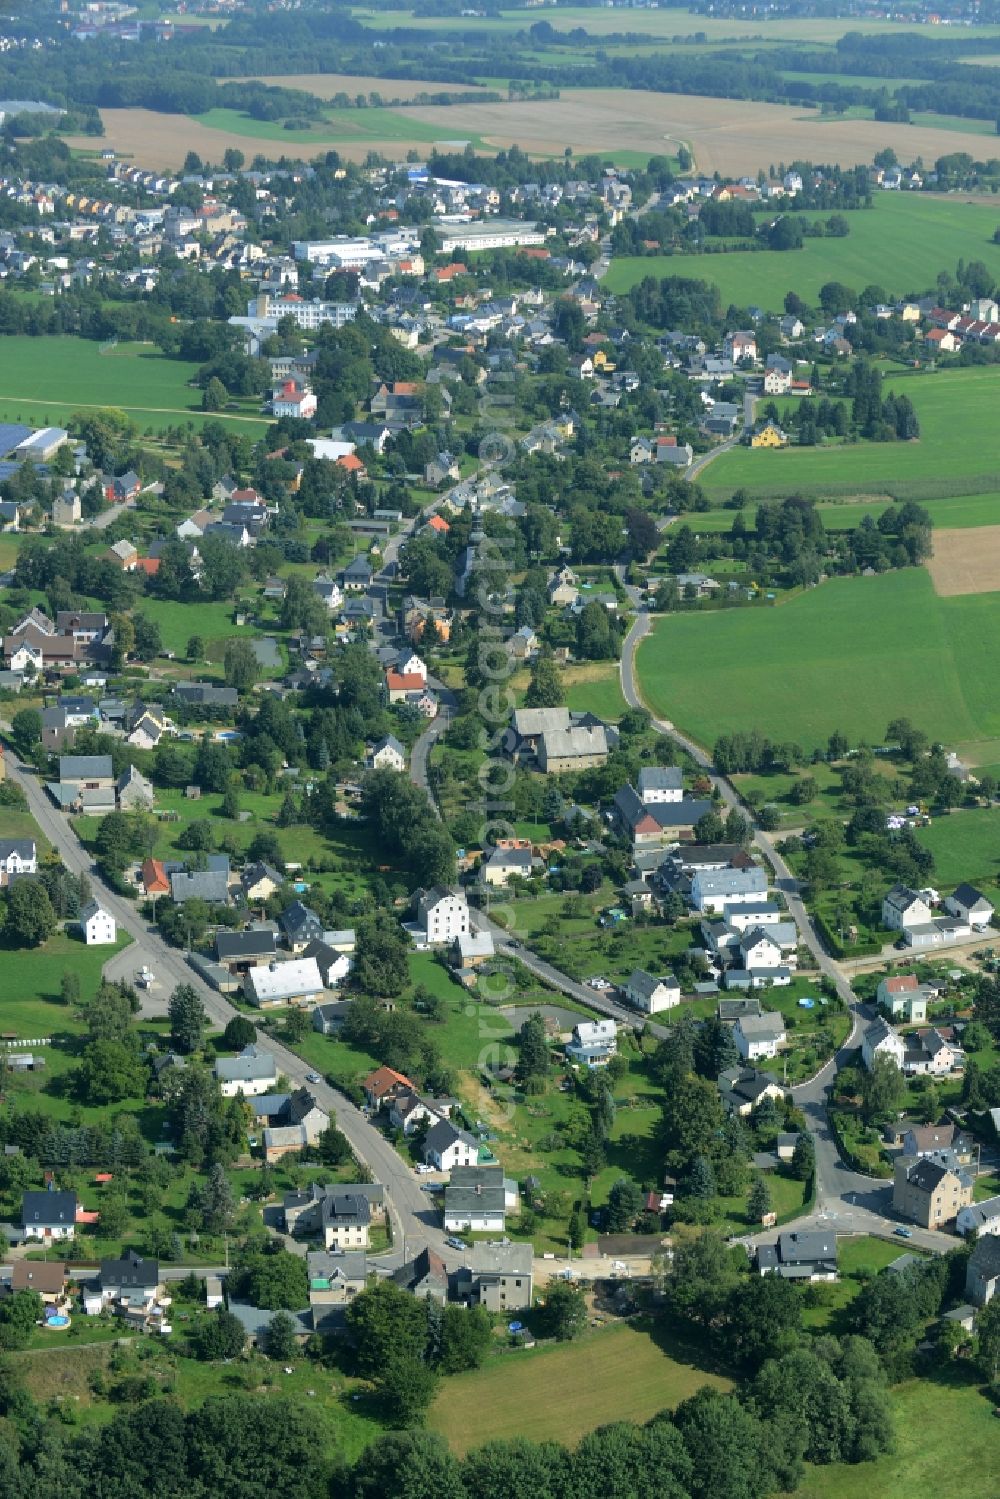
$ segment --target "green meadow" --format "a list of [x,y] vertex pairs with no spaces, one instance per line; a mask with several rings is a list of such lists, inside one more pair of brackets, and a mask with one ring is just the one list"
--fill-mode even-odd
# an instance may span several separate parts
[[699,475],[699,482],[710,495],[724,496],[741,487],[756,495],[801,491],[868,494],[877,489],[898,493],[900,485],[915,496],[966,480],[977,480],[968,488],[986,487],[993,480],[1000,489],[1000,428],[995,419],[1000,395],[1000,368],[990,366],[895,378],[885,386],[910,397],[920,422],[920,439],[905,443],[853,443],[768,450],[738,446],[723,453]]
[[889,718],[907,714],[933,738],[975,754],[975,746],[1000,735],[1000,704],[992,687],[1000,670],[1000,594],[938,598],[925,569],[912,569],[870,578],[834,579],[775,608],[672,616],[661,619],[637,653],[642,694],[651,709],[710,746],[720,734],[758,727],[774,740],[795,740],[809,750],[824,743],[837,728],[854,741],[880,742]]
[[[198,425],[221,418],[201,413],[201,393],[190,384],[199,368],[195,363],[169,358],[151,344],[123,343],[102,354],[99,343],[70,336],[38,337],[14,335],[0,337],[0,421],[30,423],[37,426],[64,425],[75,411],[98,407],[115,407],[126,411],[142,429],[161,430],[191,421]],[[269,425],[260,417],[221,414],[222,421],[235,422],[248,436],[257,437]]]
[[786,251],[740,251],[698,256],[627,257],[614,260],[604,282],[611,291],[622,292],[646,276],[678,275],[711,281],[719,286],[723,305],[758,305],[769,311],[782,311],[784,295],[792,289],[809,303],[816,303],[821,285],[835,279],[858,291],[871,284],[883,285],[893,297],[926,292],[942,269],[953,273],[959,258],[982,260],[995,277],[1000,279],[1000,246],[992,243],[992,235],[1000,220],[1000,206],[985,201],[973,204],[949,197],[887,192],[877,195],[872,209],[849,212],[850,235],[841,239],[807,239],[801,249]]

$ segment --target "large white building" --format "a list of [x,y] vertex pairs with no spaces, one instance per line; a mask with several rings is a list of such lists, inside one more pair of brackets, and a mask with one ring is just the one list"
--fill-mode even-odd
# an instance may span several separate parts
[[467,898],[463,892],[445,887],[436,886],[420,893],[417,904],[417,925],[425,934],[427,943],[431,945],[445,945],[454,942],[458,937],[468,935],[470,931],[470,916]]
[[80,912],[79,923],[86,945],[110,945],[116,941],[117,930],[114,917],[95,900],[91,900]]
[[259,1007],[284,1004],[301,1004],[320,1000],[324,991],[324,984],[315,958],[298,958],[283,962],[275,962],[248,970],[244,982],[244,990],[247,1000]]

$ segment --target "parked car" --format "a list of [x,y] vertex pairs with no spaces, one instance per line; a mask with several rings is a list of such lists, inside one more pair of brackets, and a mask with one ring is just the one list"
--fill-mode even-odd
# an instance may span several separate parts
[[908,1239],[912,1238],[912,1231],[908,1228],[903,1226],[899,1226],[894,1229],[894,1233],[896,1236]]
[[320,1075],[314,1071],[307,1074],[306,1079],[310,1084],[315,1084],[320,1082]]
[[464,1250],[468,1247],[464,1241],[456,1237],[452,1236],[446,1239],[446,1245],[451,1248],[458,1250]]

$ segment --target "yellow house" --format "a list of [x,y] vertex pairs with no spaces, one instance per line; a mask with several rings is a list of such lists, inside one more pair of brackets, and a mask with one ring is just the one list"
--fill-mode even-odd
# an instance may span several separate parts
[[752,448],[777,448],[786,446],[789,440],[787,435],[776,423],[769,421],[752,434],[750,444]]
[[615,371],[616,365],[609,360],[608,356],[603,349],[599,349],[592,357],[592,360],[595,371],[599,370],[605,373],[609,373]]

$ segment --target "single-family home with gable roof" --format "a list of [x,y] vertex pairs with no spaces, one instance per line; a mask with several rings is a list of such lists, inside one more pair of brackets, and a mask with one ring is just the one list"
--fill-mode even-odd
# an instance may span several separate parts
[[503,1232],[510,1193],[507,1188],[501,1164],[482,1164],[454,1168],[444,1194],[444,1228],[450,1232],[466,1231],[483,1232],[494,1231]]
[[909,1023],[923,1023],[927,1017],[928,992],[914,974],[886,976],[879,983],[875,998],[880,1008],[892,1019],[900,1019]]
[[46,1240],[68,1239],[74,1237],[78,1205],[76,1191],[59,1191],[51,1189],[42,1191],[25,1191],[22,1196],[21,1225],[24,1238]]
[[837,1259],[836,1236],[831,1230],[816,1231],[789,1231],[779,1234],[776,1244],[760,1245],[757,1250],[756,1261],[759,1274],[775,1274],[782,1278],[815,1281],[834,1281],[837,1277]]
[[978,1241],[974,1246],[967,1265],[965,1295],[974,1306],[985,1306],[1000,1290],[1000,1240],[996,1236],[988,1235]]
[[79,925],[86,945],[109,945],[115,943],[117,936],[116,919],[96,900],[91,900],[80,910]]
[[648,766],[640,769],[637,780],[637,789],[639,797],[644,806],[648,806],[665,803],[675,803],[681,801],[684,795],[683,782],[683,771],[678,767]]
[[1000,1195],[978,1202],[974,1202],[962,1208],[957,1215],[956,1228],[959,1233],[965,1235],[975,1233],[980,1239],[986,1236],[1000,1236]]
[[602,1019],[594,1022],[582,1021],[573,1027],[572,1038],[565,1048],[566,1056],[569,1061],[583,1064],[591,1068],[606,1066],[617,1052],[617,1025],[613,1019]]
[[277,1067],[273,1054],[252,1044],[235,1056],[224,1056],[216,1059],[214,1070],[222,1095],[229,1098],[242,1094],[247,1097],[265,1095],[275,1087],[277,1080]]
[[862,1058],[865,1066],[871,1071],[874,1067],[877,1055],[888,1055],[902,1071],[906,1047],[902,1038],[885,1019],[880,1017],[867,1027],[863,1034],[862,1043]]
[[764,1097],[769,1097],[780,1103],[786,1092],[773,1074],[751,1067],[741,1066],[728,1069],[718,1076],[717,1085],[723,1107],[728,1114],[747,1118]]
[[994,907],[978,889],[966,883],[962,883],[956,889],[944,902],[946,910],[960,921],[966,921],[975,930],[989,926],[994,916]]
[[476,1166],[479,1156],[479,1142],[469,1133],[458,1128],[447,1119],[440,1119],[429,1130],[424,1143],[423,1156],[425,1162],[441,1171],[450,1171],[457,1166]]
[[400,741],[390,733],[376,742],[366,758],[368,767],[372,769],[389,769],[400,773],[406,770],[406,752]]
[[779,1047],[785,1043],[786,1035],[784,1020],[779,1011],[769,1011],[758,1016],[741,1015],[733,1028],[733,1036],[738,1052],[744,1061],[752,1062],[762,1058],[776,1057]]
[[289,905],[279,918],[279,924],[289,948],[293,953],[300,953],[311,941],[323,938],[323,925],[318,915],[300,900],[296,900]]
[[932,921],[932,909],[922,895],[902,884],[895,884],[882,900],[882,925],[891,930],[905,931],[909,927],[928,924]]
[[259,902],[266,901],[280,889],[284,883],[284,876],[277,870],[263,861],[257,861],[246,866],[241,873],[240,880],[242,893],[248,901]]
[[621,990],[625,1002],[646,1013],[651,1014],[673,1008],[680,1003],[680,985],[673,975],[658,978],[641,969],[635,969]]
[[386,1066],[381,1066],[366,1077],[361,1084],[369,1106],[376,1111],[387,1106],[398,1096],[406,1092],[414,1091],[415,1086],[407,1076]]

